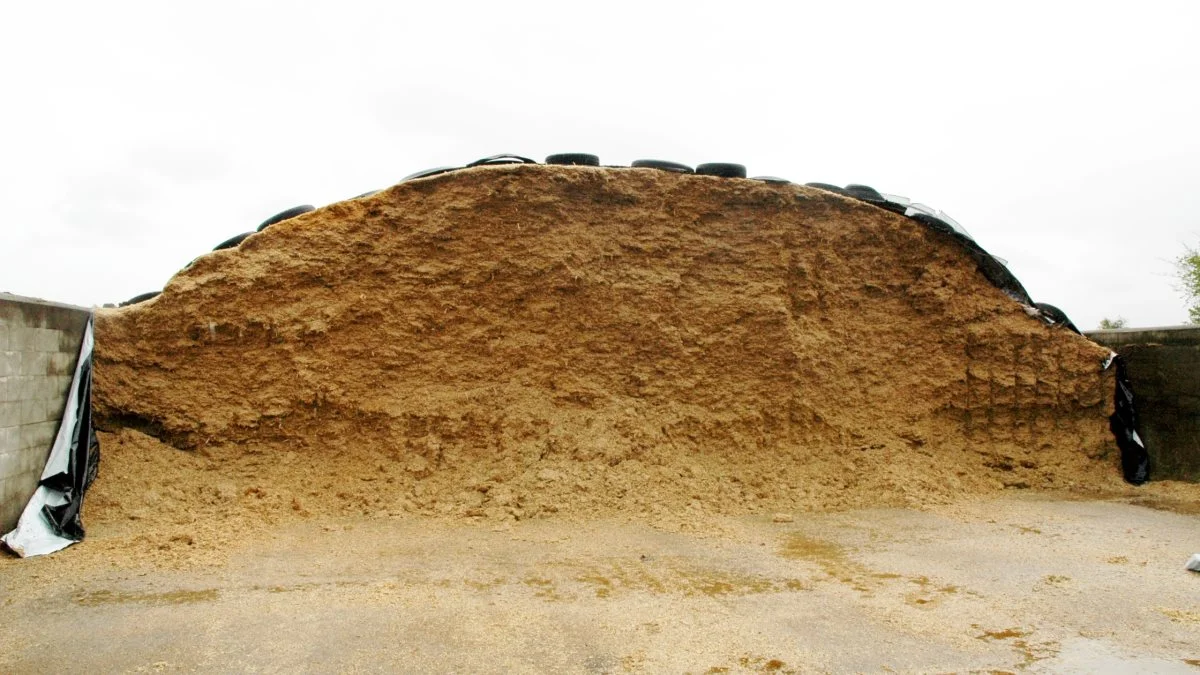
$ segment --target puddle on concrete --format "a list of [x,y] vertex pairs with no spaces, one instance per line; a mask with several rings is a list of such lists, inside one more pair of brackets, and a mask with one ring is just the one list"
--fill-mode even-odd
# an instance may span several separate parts
[[1184,515],[1195,515],[1200,514],[1200,501],[1189,500],[1155,495],[1143,495],[1123,500],[1128,504],[1150,508],[1156,510],[1172,512]]
[[181,590],[158,593],[146,593],[104,590],[76,594],[72,599],[77,604],[84,606],[96,606],[110,604],[142,604],[165,605],[190,604],[216,600],[220,596],[218,589],[205,589],[203,590]]
[[1038,665],[1049,672],[1064,673],[1121,673],[1128,672],[1151,673],[1172,673],[1187,674],[1197,672],[1193,669],[1200,666],[1200,659],[1172,659],[1142,655],[1124,651],[1115,645],[1100,640],[1077,638],[1065,641],[1059,652],[1053,659]]
[[1023,639],[1031,635],[1031,632],[1017,627],[994,630],[981,629],[977,623],[971,627],[981,630],[981,634],[975,636],[976,639],[987,642],[998,641],[1007,641],[1020,657],[1021,661],[1017,665],[1018,670],[1023,670],[1038,662],[1056,657],[1060,652],[1060,644],[1056,641],[1035,642]]

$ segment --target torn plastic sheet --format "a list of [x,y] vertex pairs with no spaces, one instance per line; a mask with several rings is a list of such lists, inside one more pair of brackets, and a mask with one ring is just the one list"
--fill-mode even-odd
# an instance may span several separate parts
[[23,558],[57,551],[83,539],[85,533],[80,516],[85,491],[98,473],[99,450],[91,418],[91,387],[93,338],[93,318],[88,318],[73,379],[57,434],[37,489],[21,515],[16,528],[0,538],[10,549]]
[[1132,387],[1127,374],[1124,360],[1118,353],[1112,352],[1103,364],[1104,369],[1116,365],[1115,408],[1114,412],[1110,417],[1110,429],[1114,435],[1120,452],[1123,473],[1126,481],[1135,485],[1141,485],[1149,480],[1151,465],[1149,454],[1136,430],[1137,418]]

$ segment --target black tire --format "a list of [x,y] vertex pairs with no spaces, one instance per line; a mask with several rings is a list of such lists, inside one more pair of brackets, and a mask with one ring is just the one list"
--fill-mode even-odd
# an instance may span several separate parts
[[271,217],[264,221],[257,227],[256,231],[260,232],[270,226],[295,217],[315,210],[315,207],[311,205],[300,205],[281,212]]
[[753,180],[775,184],[791,184],[790,180],[784,178],[773,176],[756,176],[750,178]]
[[520,156],[511,154],[498,154],[477,160],[466,165],[468,167],[473,167],[485,165],[524,164],[538,164],[535,160]]
[[355,196],[351,199],[358,199],[370,197],[377,194],[382,190],[372,190]]
[[872,202],[884,202],[886,201],[882,194],[870,186],[855,184],[849,184],[844,187],[845,192],[852,196],[861,200]]
[[404,182],[451,172],[457,170],[462,167],[444,166],[422,170],[408,175],[402,178],[400,182]]
[[1075,325],[1063,311],[1055,306],[1047,303],[1035,303],[1034,306],[1041,312],[1042,316],[1054,325],[1060,325],[1065,327],[1076,333],[1081,333]]
[[237,247],[248,237],[256,233],[257,232],[245,232],[228,239],[214,247],[213,251],[217,251]]
[[805,184],[806,187],[810,187],[827,191],[844,196],[851,196],[846,190],[839,186],[817,182],[810,182]]
[[747,174],[746,168],[744,165],[732,163],[705,163],[697,166],[695,170],[695,174],[731,178],[746,178]]
[[679,163],[664,160],[648,159],[641,159],[633,161],[631,166],[635,168],[652,168],[672,172],[689,174],[694,173],[693,168],[687,165]]
[[142,293],[118,304],[119,307],[124,307],[140,303],[151,299],[161,294],[161,291],[154,291],[152,292]]
[[600,158],[596,155],[581,153],[560,153],[547,156],[544,163],[549,165],[588,166],[592,166],[596,167],[600,166]]

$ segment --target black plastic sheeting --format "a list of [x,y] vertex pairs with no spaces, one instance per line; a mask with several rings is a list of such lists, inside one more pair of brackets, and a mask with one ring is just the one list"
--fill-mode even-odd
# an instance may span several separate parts
[[[80,515],[86,491],[97,476],[100,456],[99,444],[92,421],[91,398],[92,372],[92,349],[81,355],[82,362],[78,368],[78,375],[74,384],[77,394],[75,424],[70,441],[70,447],[66,472],[42,478],[40,485],[60,493],[67,498],[67,503],[57,506],[44,505],[43,512],[52,530],[59,536],[77,541],[84,539],[85,532]],[[89,319],[87,331],[91,331],[93,319]]]
[[1116,367],[1116,380],[1115,411],[1110,417],[1110,428],[1115,437],[1121,453],[1122,468],[1126,481],[1135,485],[1140,485],[1148,481],[1152,467],[1149,455],[1136,431],[1137,425],[1137,415],[1132,388],[1127,374],[1125,360],[1118,354],[1114,354],[1111,359]]

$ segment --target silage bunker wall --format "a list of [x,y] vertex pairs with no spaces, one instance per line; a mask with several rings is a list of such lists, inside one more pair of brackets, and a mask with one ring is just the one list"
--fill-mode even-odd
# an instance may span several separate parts
[[0,532],[6,532],[14,527],[23,509],[36,488],[58,429],[90,312],[86,309],[7,294],[0,294]]
[[1138,328],[1087,332],[1089,338],[1118,352],[1125,360],[1138,411],[1138,433],[1144,440],[1152,462],[1152,478],[1156,480],[1179,480],[1200,481],[1200,326],[1175,326],[1158,328]]

